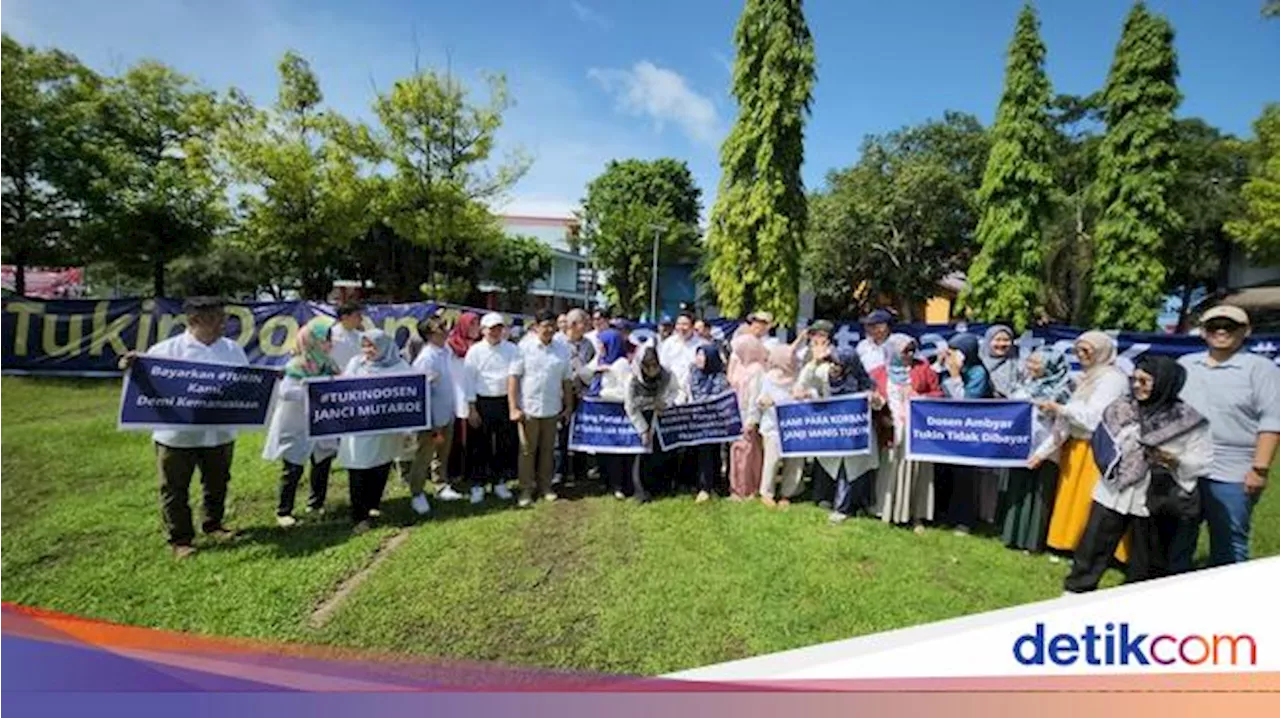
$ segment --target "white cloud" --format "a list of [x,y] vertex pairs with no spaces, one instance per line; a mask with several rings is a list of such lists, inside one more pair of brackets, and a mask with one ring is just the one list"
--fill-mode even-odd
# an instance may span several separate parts
[[691,89],[684,77],[675,71],[660,67],[648,61],[640,61],[629,70],[591,68],[587,76],[595,81],[607,92],[615,96],[619,108],[632,114],[647,116],[654,120],[659,130],[667,122],[673,122],[680,126],[688,137],[698,143],[713,145],[719,141],[721,133],[721,122],[712,99]]
[[597,26],[602,29],[607,29],[612,26],[610,20],[600,13],[581,3],[575,0],[570,2],[570,7],[574,13],[581,22]]

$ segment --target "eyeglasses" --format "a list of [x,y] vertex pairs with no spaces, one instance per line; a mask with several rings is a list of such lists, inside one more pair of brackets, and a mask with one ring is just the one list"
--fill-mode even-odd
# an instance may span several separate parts
[[1154,382],[1153,378],[1149,376],[1140,376],[1136,374],[1130,379],[1134,386],[1139,386],[1148,387],[1153,386]]
[[1233,333],[1243,326],[1230,320],[1223,320],[1221,321],[1211,321],[1205,324],[1204,327],[1206,333],[1217,333],[1222,332]]

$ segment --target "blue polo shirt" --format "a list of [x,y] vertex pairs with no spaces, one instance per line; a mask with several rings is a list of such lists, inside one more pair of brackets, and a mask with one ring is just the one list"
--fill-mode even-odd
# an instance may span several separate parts
[[1219,481],[1241,483],[1251,468],[1258,434],[1262,432],[1280,432],[1280,368],[1267,358],[1241,349],[1223,362],[1212,364],[1207,351],[1182,356],[1178,361],[1187,371],[1187,381],[1179,397],[1208,419],[1213,438],[1214,457],[1210,477]]

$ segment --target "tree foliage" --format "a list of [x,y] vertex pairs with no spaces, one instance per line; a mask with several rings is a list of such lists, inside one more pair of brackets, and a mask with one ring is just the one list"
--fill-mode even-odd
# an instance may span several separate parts
[[593,265],[607,275],[605,290],[611,304],[628,316],[636,316],[649,306],[654,240],[658,234],[659,265],[696,261],[698,254],[698,221],[701,211],[701,192],[685,162],[667,158],[648,161],[635,159],[610,162],[603,173],[590,182],[580,211],[581,229],[578,240],[591,258]]
[[798,307],[799,281],[807,218],[807,205],[800,171],[803,159],[803,127],[810,108],[815,76],[814,42],[805,19],[801,0],[747,0],[735,32],[736,55],[732,88],[739,114],[721,149],[721,180],[707,235],[708,275],[723,312],[731,316],[756,308],[771,311],[784,322],[794,320]]
[[338,257],[370,225],[373,184],[369,179],[371,146],[366,128],[350,123],[339,114],[322,108],[323,97],[319,82],[306,60],[290,51],[279,62],[278,101],[268,110],[257,110],[242,96],[221,137],[235,177],[245,189],[239,196],[238,246],[270,270],[274,294],[284,288],[273,285],[282,281],[298,288],[304,298],[319,299],[326,297],[339,268]]
[[25,292],[25,268],[33,264],[58,263],[76,254],[74,244],[83,215],[83,184],[87,178],[81,148],[100,90],[100,79],[72,56],[57,50],[41,50],[22,45],[5,33],[3,37],[2,136],[0,160],[3,170],[3,253],[5,260],[15,265],[15,290],[20,294]]
[[99,173],[89,188],[88,207],[93,242],[100,256],[116,264],[125,273],[151,277],[155,296],[164,296],[166,268],[171,261],[202,249],[228,218],[225,196],[227,178],[216,170],[213,145],[225,112],[218,96],[159,62],[143,61],[107,83],[100,116],[100,141],[92,151]]
[[1165,18],[1150,13],[1142,2],[1136,3],[1127,17],[1103,94],[1108,126],[1099,153],[1098,188],[1101,212],[1096,231],[1092,305],[1095,326],[1136,330],[1153,330],[1163,301],[1166,239],[1180,232],[1182,223],[1172,198],[1176,182],[1178,129],[1173,115],[1181,97],[1176,86],[1177,60],[1173,45],[1174,31]]
[[1045,231],[1044,279],[1046,319],[1077,325],[1087,322],[1093,247],[1093,233],[1098,212],[1095,188],[1101,133],[1104,127],[1100,92],[1088,96],[1060,95],[1051,102],[1051,116],[1055,131],[1052,158],[1057,190],[1053,215]]
[[1045,47],[1040,38],[1038,18],[1029,3],[1022,8],[1008,54],[1004,90],[991,132],[992,146],[978,194],[981,213],[975,236],[980,249],[968,271],[969,291],[961,296],[962,303],[977,317],[1010,321],[1019,332],[1043,316],[1043,259],[1046,226],[1052,217],[1055,184],[1052,163],[1054,137],[1049,118],[1050,84],[1044,70]]
[[1252,165],[1249,178],[1242,188],[1243,208],[1239,217],[1229,222],[1227,228],[1230,235],[1246,249],[1253,258],[1263,263],[1280,263],[1280,104],[1269,104],[1255,124],[1255,140],[1250,146]]
[[811,219],[804,268],[824,308],[840,312],[862,312],[884,299],[897,305],[905,319],[913,319],[914,306],[934,295],[937,282],[951,272],[965,268],[973,252],[973,237],[977,219],[976,195],[989,152],[989,138],[976,118],[963,113],[947,113],[945,118],[865,140],[861,159],[854,167],[829,173],[825,190],[810,197]]
[[502,235],[496,240],[496,246],[490,254],[491,258],[484,270],[484,276],[491,282],[501,288],[507,296],[509,306],[523,306],[529,285],[535,280],[548,275],[551,271],[554,258],[551,249],[534,237],[519,235],[512,236]]

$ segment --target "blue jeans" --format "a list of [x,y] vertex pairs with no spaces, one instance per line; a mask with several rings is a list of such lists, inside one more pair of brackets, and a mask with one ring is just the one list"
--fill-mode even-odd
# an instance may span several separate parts
[[875,470],[869,471],[851,480],[846,477],[845,470],[843,466],[838,469],[838,478],[836,482],[834,510],[847,516],[853,516],[859,509],[869,509],[870,497],[873,489]]
[[1208,522],[1210,542],[1210,566],[1218,566],[1247,561],[1249,557],[1250,518],[1256,498],[1248,495],[1242,482],[1226,482],[1202,477],[1199,483],[1202,499],[1204,519]]

